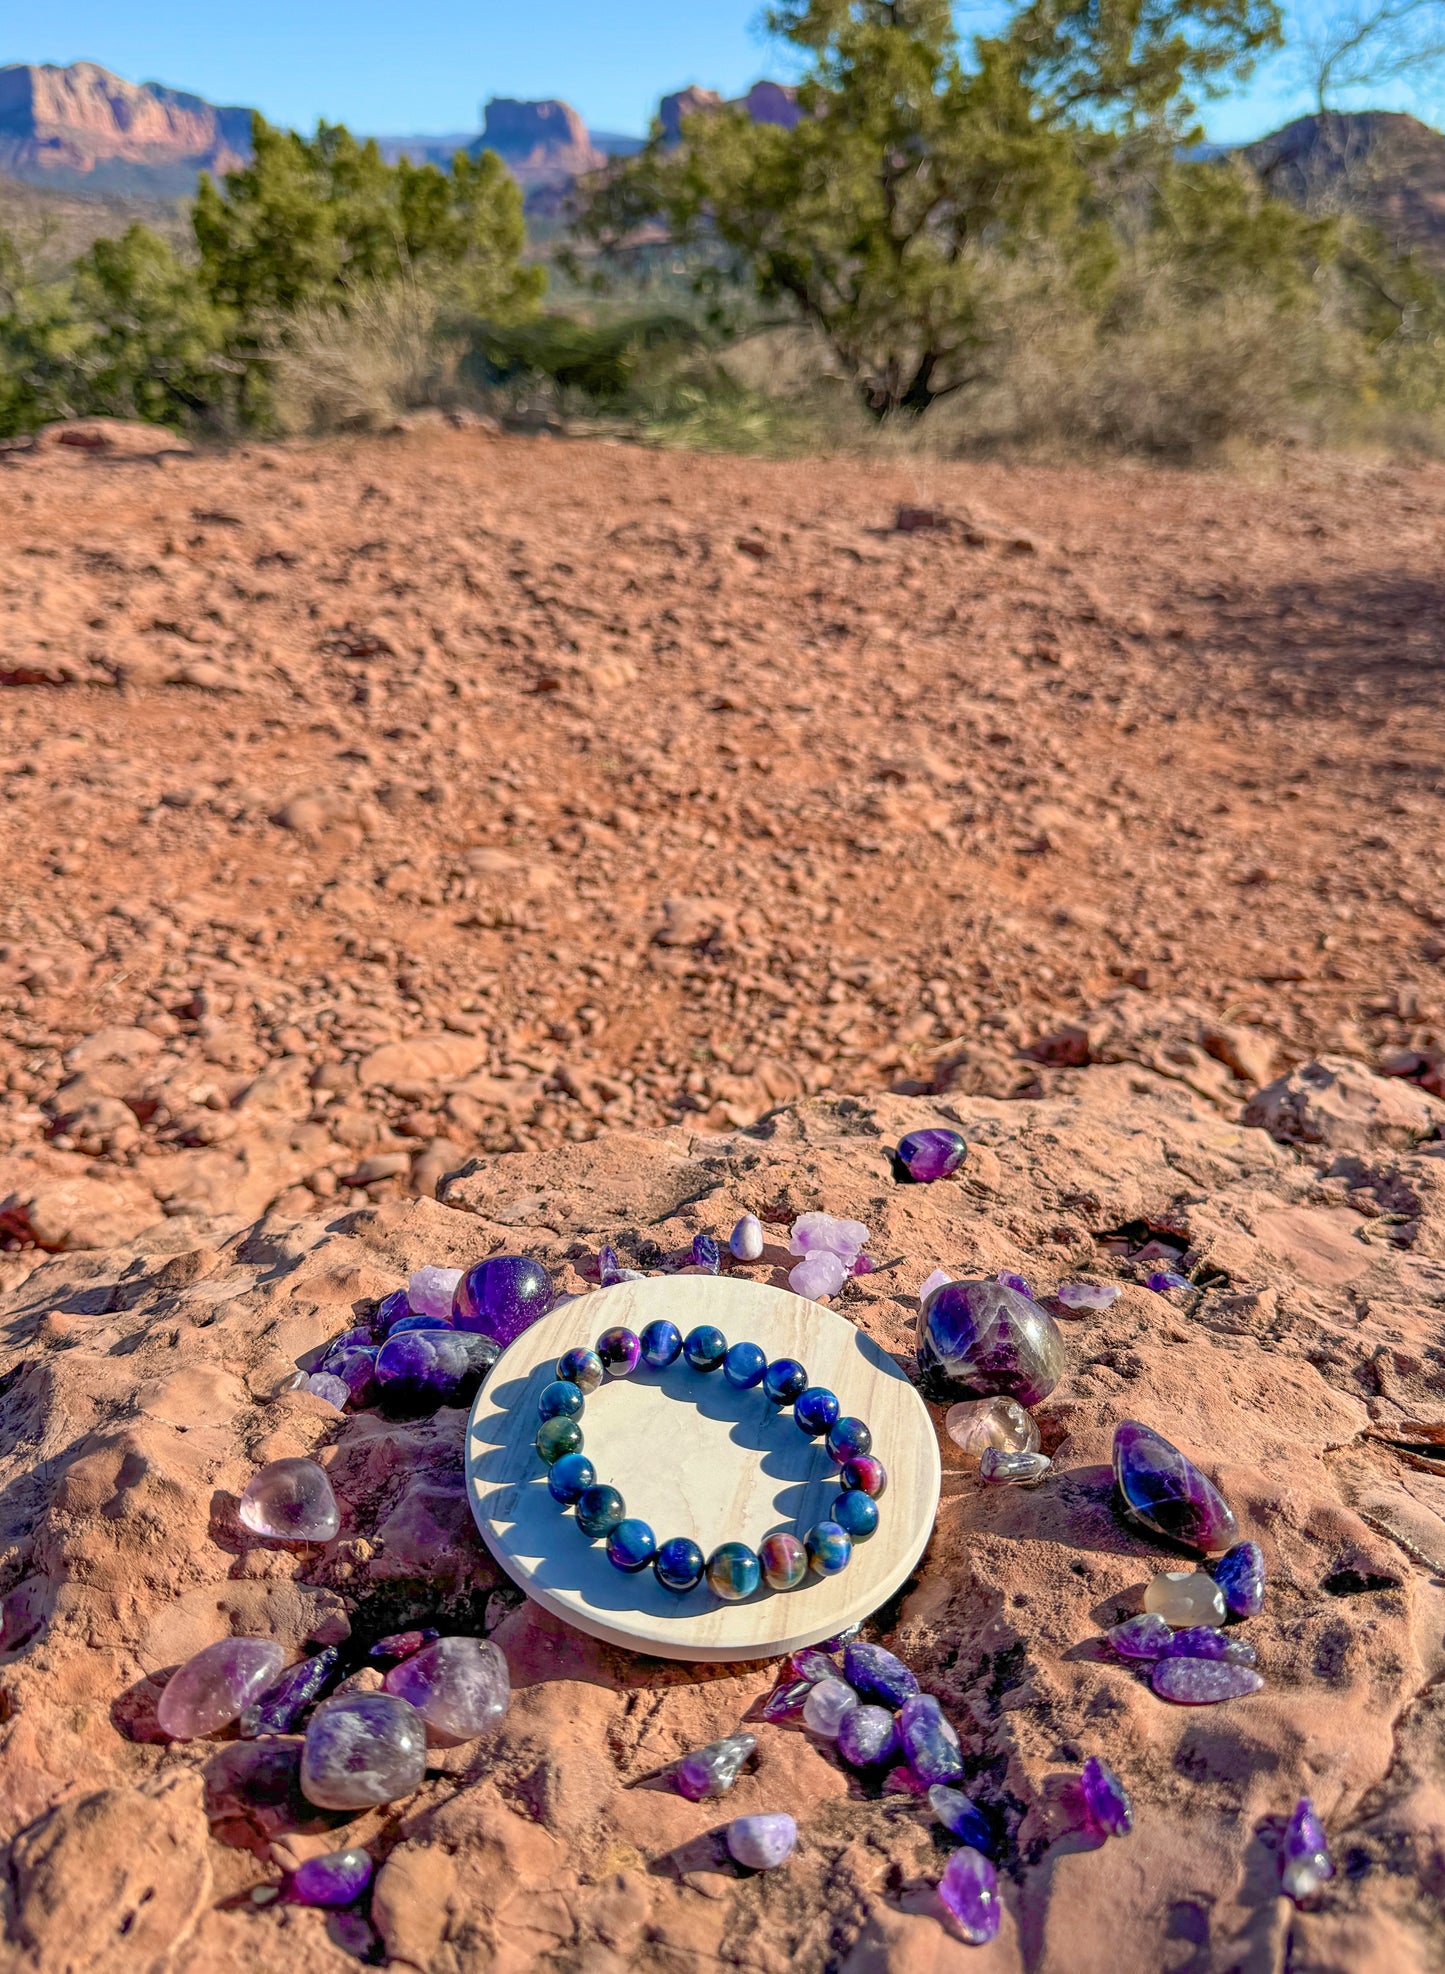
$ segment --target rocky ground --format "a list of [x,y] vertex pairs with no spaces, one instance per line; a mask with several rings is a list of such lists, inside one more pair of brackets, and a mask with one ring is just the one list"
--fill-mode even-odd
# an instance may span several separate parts
[[[1445,1481],[1417,1424],[1442,1418],[1441,1003],[1439,472],[1309,465],[1267,484],[1119,473],[749,463],[430,429],[380,443],[163,460],[44,445],[0,465],[0,743],[9,880],[0,931],[3,1647],[0,1670],[7,1969],[345,1967],[369,1956],[439,1974],[546,1967],[1068,1970],[1430,1969],[1445,1955],[1439,1675],[1445,1664]],[[911,1658],[966,1734],[975,1791],[1006,1828],[1008,1918],[996,1946],[971,1953],[940,1924],[930,1890],[945,1857],[915,1805],[865,1793],[801,1733],[772,1727],[728,1808],[797,1807],[803,1841],[786,1874],[746,1879],[721,1861],[716,1815],[658,1780],[671,1757],[733,1726],[771,1683],[767,1667],[705,1673],[630,1659],[559,1632],[496,1579],[458,1494],[461,1415],[402,1429],[276,1387],[410,1266],[526,1247],[582,1288],[602,1237],[651,1266],[751,1208],[774,1230],[813,1206],[867,1220],[882,1267],[839,1305],[900,1355],[931,1268],[1120,1279],[1121,1303],[1070,1327],[1071,1373],[1040,1415],[1059,1472],[1036,1493],[987,1495],[952,1463],[934,1545],[877,1634]],[[244,1792],[244,1744],[164,1745],[153,1722],[157,1676],[225,1629],[357,1640],[441,1614],[499,1639],[520,1690],[499,1740],[449,1759],[417,1798],[347,1828],[387,1858],[368,1917],[336,1920],[251,1898],[338,1824]],[[1266,1691],[1218,1711],[1170,1710],[1094,1645],[1162,1558],[1112,1517],[1103,1465],[1118,1417],[1140,1416],[1207,1461],[1272,1568],[1257,1640]],[[233,1498],[265,1458],[318,1449],[346,1515],[339,1541],[304,1563],[241,1532]],[[1270,1844],[1302,1792],[1324,1814],[1343,1874],[1313,1915],[1278,1900]],[[901,1130],[946,1118],[976,1143],[963,1184],[898,1189],[883,1152]],[[1135,1791],[1136,1835],[1097,1851],[1081,1835],[1068,1777],[1101,1752]],[[1199,1284],[1166,1300],[1139,1285],[1161,1260]]]

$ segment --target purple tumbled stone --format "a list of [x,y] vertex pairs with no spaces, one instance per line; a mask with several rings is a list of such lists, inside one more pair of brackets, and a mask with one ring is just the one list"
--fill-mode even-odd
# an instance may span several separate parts
[[239,1499],[238,1516],[244,1528],[273,1540],[297,1543],[329,1542],[340,1532],[340,1511],[326,1472],[314,1461],[302,1458],[284,1458],[269,1463],[254,1475]]
[[1164,1618],[1154,1613],[1141,1613],[1111,1628],[1105,1634],[1107,1641],[1115,1652],[1126,1658],[1149,1661],[1157,1660],[1166,1654],[1174,1634]]
[[999,1284],[1011,1289],[1032,1301],[1036,1299],[1033,1289],[1025,1278],[1014,1272],[1003,1270],[996,1274],[995,1279]]
[[747,1761],[757,1747],[756,1736],[741,1731],[690,1752],[679,1761],[674,1770],[674,1780],[678,1792],[692,1802],[723,1796],[732,1788]]
[[894,1715],[885,1708],[874,1705],[857,1705],[846,1712],[839,1725],[836,1744],[843,1759],[853,1767],[862,1768],[878,1767],[894,1758],[898,1743],[898,1733]]
[[1151,1428],[1130,1419],[1116,1427],[1113,1451],[1114,1480],[1126,1511],[1147,1529],[1205,1555],[1229,1548],[1238,1531],[1234,1515],[1218,1490],[1184,1454]]
[[926,1785],[951,1783],[963,1775],[964,1767],[958,1735],[945,1717],[937,1698],[920,1692],[907,1700],[898,1716],[899,1737],[909,1765]]
[[1081,1281],[1060,1284],[1055,1293],[1055,1300],[1065,1309],[1074,1312],[1098,1312],[1110,1308],[1123,1292],[1117,1284],[1097,1284]]
[[979,1852],[965,1845],[949,1859],[938,1888],[939,1898],[970,1944],[983,1945],[997,1936],[1001,1922],[1001,1912],[995,1867]]
[[770,1870],[785,1862],[796,1844],[797,1829],[794,1817],[781,1813],[750,1815],[735,1819],[726,1829],[726,1842],[729,1853],[737,1863],[752,1870]]
[[717,1241],[703,1232],[694,1236],[691,1248],[691,1266],[712,1274],[718,1274],[720,1267],[720,1253]]
[[1253,1666],[1256,1658],[1255,1648],[1244,1640],[1234,1639],[1218,1628],[1207,1626],[1190,1626],[1174,1632],[1159,1657],[1190,1657]]
[[280,1673],[240,1715],[240,1733],[246,1738],[290,1733],[308,1707],[320,1698],[338,1674],[340,1655],[336,1646],[330,1646]]
[[598,1260],[599,1283],[605,1287],[642,1278],[638,1271],[622,1267],[614,1247],[605,1244],[599,1251]]
[[344,1410],[351,1398],[351,1389],[340,1377],[324,1372],[310,1373],[300,1388],[332,1405],[338,1410]]
[[182,1664],[169,1680],[157,1703],[157,1719],[164,1733],[173,1740],[188,1740],[210,1734],[234,1721],[270,1685],[282,1667],[286,1653],[276,1641],[235,1636],[209,1646]]
[[348,1389],[352,1407],[363,1407],[375,1398],[375,1369],[379,1352],[376,1346],[348,1346],[345,1350],[328,1353],[322,1374],[339,1379]]
[[942,1128],[929,1128],[909,1133],[900,1140],[896,1154],[897,1162],[914,1183],[929,1184],[948,1177],[958,1169],[967,1156],[967,1145],[960,1133]]
[[389,1334],[394,1324],[417,1313],[412,1307],[406,1290],[396,1290],[382,1298],[378,1304],[372,1320],[372,1328],[375,1337],[384,1338]]
[[800,1716],[815,1683],[806,1679],[784,1678],[768,1695],[761,1708],[761,1718],[771,1723]]
[[860,1641],[849,1642],[844,1651],[844,1674],[847,1681],[863,1699],[875,1701],[891,1708],[900,1708],[919,1692],[917,1678],[902,1661],[879,1645]]
[[1167,1293],[1173,1290],[1189,1288],[1191,1285],[1186,1277],[1176,1271],[1169,1270],[1152,1272],[1147,1279],[1146,1287],[1156,1293]]
[[1204,1705],[1246,1696],[1262,1689],[1265,1680],[1249,1667],[1223,1661],[1186,1657],[1168,1657],[1156,1662],[1150,1679],[1156,1693],[1177,1704]]
[[369,1658],[383,1660],[400,1661],[410,1657],[438,1639],[441,1634],[434,1628],[417,1628],[386,1635],[374,1642],[367,1653]]
[[1130,1798],[1118,1776],[1097,1757],[1090,1757],[1084,1764],[1081,1780],[1082,1791],[1090,1814],[1095,1824],[1108,1836],[1123,1837],[1131,1832],[1133,1820]]
[[947,1830],[972,1848],[986,1854],[993,1845],[993,1834],[987,1821],[974,1802],[963,1792],[936,1783],[927,1789],[928,1800],[934,1814]]
[[323,1356],[320,1368],[331,1369],[335,1360],[352,1350],[375,1350],[376,1340],[370,1328],[355,1327],[340,1334],[329,1343]]
[[410,1702],[425,1719],[429,1743],[439,1746],[457,1745],[497,1729],[510,1704],[510,1679],[506,1659],[496,1644],[470,1637],[443,1637],[392,1667],[385,1676],[385,1690]]
[[468,1269],[456,1289],[452,1317],[458,1329],[481,1333],[505,1348],[551,1308],[555,1299],[555,1284],[541,1264],[526,1256],[495,1256]]
[[1210,1566],[1210,1573],[1224,1594],[1227,1609],[1231,1615],[1243,1618],[1257,1615],[1263,1606],[1265,1583],[1264,1559],[1260,1546],[1250,1540],[1236,1545]]
[[837,1661],[824,1650],[816,1648],[803,1648],[790,1655],[789,1664],[798,1676],[814,1683],[828,1679],[839,1679],[842,1675],[842,1670]]
[[997,1282],[954,1281],[935,1289],[919,1311],[917,1352],[919,1380],[926,1393],[938,1399],[999,1394],[1015,1397],[1024,1407],[1034,1406],[1054,1390],[1066,1367],[1067,1354],[1063,1336],[1052,1316],[1031,1299]]
[[370,1883],[375,1867],[367,1851],[358,1846],[306,1860],[292,1875],[287,1888],[287,1896],[295,1903],[321,1907],[341,1907],[351,1904],[360,1897]]
[[1309,1798],[1301,1798],[1294,1809],[1283,1836],[1280,1853],[1281,1886],[1286,1895],[1297,1905],[1312,1900],[1325,1882],[1335,1876],[1335,1867],[1329,1852],[1325,1832]]
[[401,1697],[385,1692],[343,1695],[322,1704],[307,1727],[301,1762],[301,1788],[308,1801],[324,1809],[353,1810],[389,1802],[414,1792],[425,1776],[427,1727],[418,1711]]
[[442,1407],[469,1404],[499,1354],[499,1345],[489,1337],[453,1329],[405,1330],[388,1340],[377,1357],[376,1373],[380,1402],[393,1415],[424,1416]]

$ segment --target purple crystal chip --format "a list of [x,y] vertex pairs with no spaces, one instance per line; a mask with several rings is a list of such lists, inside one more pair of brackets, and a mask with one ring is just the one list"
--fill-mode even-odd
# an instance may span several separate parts
[[936,1783],[928,1788],[928,1800],[934,1814],[949,1832],[958,1837],[972,1849],[987,1853],[993,1846],[993,1833],[986,1819],[971,1798],[962,1792]]
[[1126,1658],[1149,1661],[1156,1660],[1166,1655],[1173,1636],[1171,1628],[1163,1617],[1153,1613],[1141,1613],[1109,1629],[1105,1634],[1107,1641],[1115,1652]]
[[1132,1419],[1117,1426],[1114,1440],[1113,1467],[1116,1486],[1128,1514],[1151,1531],[1206,1555],[1228,1548],[1238,1531],[1234,1515],[1218,1490],[1184,1454],[1152,1429]]
[[950,1858],[938,1888],[939,1898],[971,1945],[982,1945],[996,1937],[1002,1922],[995,1867],[987,1858],[973,1848],[963,1847]]
[[691,1250],[691,1265],[712,1274],[718,1274],[720,1267],[720,1253],[717,1241],[712,1236],[700,1232],[693,1239]]
[[1186,1277],[1176,1271],[1169,1270],[1152,1272],[1147,1278],[1146,1287],[1156,1293],[1166,1293],[1173,1290],[1189,1288],[1191,1285]]
[[1262,1608],[1265,1588],[1265,1574],[1263,1554],[1258,1544],[1247,1540],[1236,1545],[1210,1566],[1210,1572],[1224,1594],[1227,1609],[1231,1615],[1243,1618],[1257,1615]]
[[457,1328],[488,1336],[504,1349],[553,1306],[556,1288],[545,1268],[529,1257],[501,1255],[479,1263],[464,1274],[454,1294],[453,1317]]
[[687,1753],[677,1764],[673,1772],[677,1791],[691,1802],[723,1796],[732,1788],[747,1761],[757,1747],[756,1736],[742,1731]]
[[771,1723],[800,1716],[814,1684],[811,1680],[785,1678],[778,1683],[762,1704],[761,1718]]
[[852,1641],[844,1649],[844,1674],[847,1681],[863,1699],[874,1701],[891,1708],[900,1708],[920,1691],[916,1677],[902,1661],[879,1645],[860,1641]]
[[1293,1811],[1283,1837],[1280,1854],[1281,1883],[1283,1891],[1297,1905],[1312,1900],[1325,1882],[1335,1875],[1335,1866],[1329,1853],[1325,1832],[1309,1798],[1301,1798]]
[[1252,1666],[1256,1658],[1255,1648],[1245,1640],[1232,1638],[1219,1628],[1205,1626],[1190,1626],[1174,1632],[1160,1658],[1189,1657]]
[[951,1176],[967,1157],[967,1143],[958,1132],[941,1128],[930,1128],[909,1133],[900,1140],[896,1155],[897,1163],[913,1183],[928,1184]]
[[291,1877],[287,1890],[288,1896],[295,1903],[321,1907],[341,1907],[351,1904],[360,1897],[370,1883],[375,1867],[367,1851],[358,1846],[306,1860]]
[[380,1338],[385,1338],[390,1332],[394,1324],[418,1312],[413,1310],[406,1289],[392,1291],[379,1302],[372,1320],[373,1333]]
[[918,1693],[906,1701],[898,1716],[899,1736],[909,1765],[925,1785],[944,1784],[957,1780],[963,1773],[963,1759],[958,1735],[944,1716],[938,1700],[930,1694]]
[[345,1409],[351,1398],[351,1388],[339,1377],[327,1372],[316,1372],[308,1375],[300,1388],[332,1405],[339,1411]]
[[995,1279],[999,1284],[1011,1289],[1032,1301],[1037,1299],[1031,1286],[1025,1278],[1014,1272],[1003,1270],[997,1273]]
[[287,1669],[262,1692],[255,1701],[243,1710],[239,1718],[240,1733],[245,1739],[290,1733],[309,1706],[321,1697],[338,1673],[340,1655],[337,1647],[331,1646]]
[[851,1766],[864,1769],[878,1767],[893,1760],[897,1750],[898,1736],[894,1716],[888,1709],[875,1705],[856,1705],[845,1714],[839,1726],[836,1743],[842,1757]]
[[1248,1667],[1223,1661],[1186,1657],[1168,1657],[1156,1662],[1150,1679],[1155,1692],[1174,1703],[1188,1705],[1207,1705],[1248,1695],[1261,1690],[1265,1682],[1259,1673]]
[[1130,1798],[1118,1776],[1097,1757],[1090,1757],[1084,1764],[1081,1780],[1082,1791],[1093,1821],[1107,1836],[1124,1837],[1131,1832],[1133,1820]]
[[919,1314],[917,1353],[920,1383],[927,1394],[937,1399],[1002,1394],[1016,1398],[1025,1407],[1036,1405],[1053,1391],[1066,1368],[1067,1354],[1063,1336],[1054,1318],[1035,1302],[998,1282],[953,1281],[934,1290]]

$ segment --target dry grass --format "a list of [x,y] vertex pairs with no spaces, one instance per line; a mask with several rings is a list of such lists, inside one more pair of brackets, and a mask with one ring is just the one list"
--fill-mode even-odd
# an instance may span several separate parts
[[439,332],[439,303],[424,288],[408,282],[359,291],[344,308],[315,306],[296,312],[276,335],[270,349],[273,407],[276,424],[290,433],[319,433],[381,430],[407,410],[438,403],[447,396],[455,371],[455,350]]

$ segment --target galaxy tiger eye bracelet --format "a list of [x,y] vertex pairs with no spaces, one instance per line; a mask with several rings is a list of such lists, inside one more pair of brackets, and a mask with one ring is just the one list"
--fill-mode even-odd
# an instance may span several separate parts
[[[798,1588],[811,1572],[828,1578],[848,1567],[854,1543],[871,1537],[879,1522],[878,1500],[888,1484],[885,1469],[872,1453],[872,1436],[863,1420],[841,1415],[839,1400],[828,1388],[810,1385],[805,1367],[792,1357],[769,1361],[757,1343],[732,1343],[712,1324],[695,1327],[685,1338],[674,1323],[664,1319],[651,1322],[639,1334],[618,1326],[601,1333],[594,1347],[571,1348],[557,1361],[555,1378],[540,1393],[536,1451],[549,1469],[548,1491],[563,1508],[572,1507],[578,1528],[591,1540],[605,1539],[608,1560],[628,1574],[651,1567],[660,1586],[680,1596],[705,1582],[718,1598],[732,1603],[750,1597],[763,1584],[777,1592]],[[629,1514],[619,1490],[598,1480],[593,1463],[585,1456],[581,1423],[587,1397],[608,1380],[630,1376],[640,1365],[661,1372],[681,1358],[699,1373],[721,1373],[739,1392],[759,1387],[778,1410],[791,1406],[796,1424],[808,1439],[822,1439],[839,1473],[840,1491],[827,1517],[802,1537],[778,1530],[763,1537],[756,1550],[740,1540],[725,1541],[707,1557],[688,1536],[659,1541],[649,1523]]]

